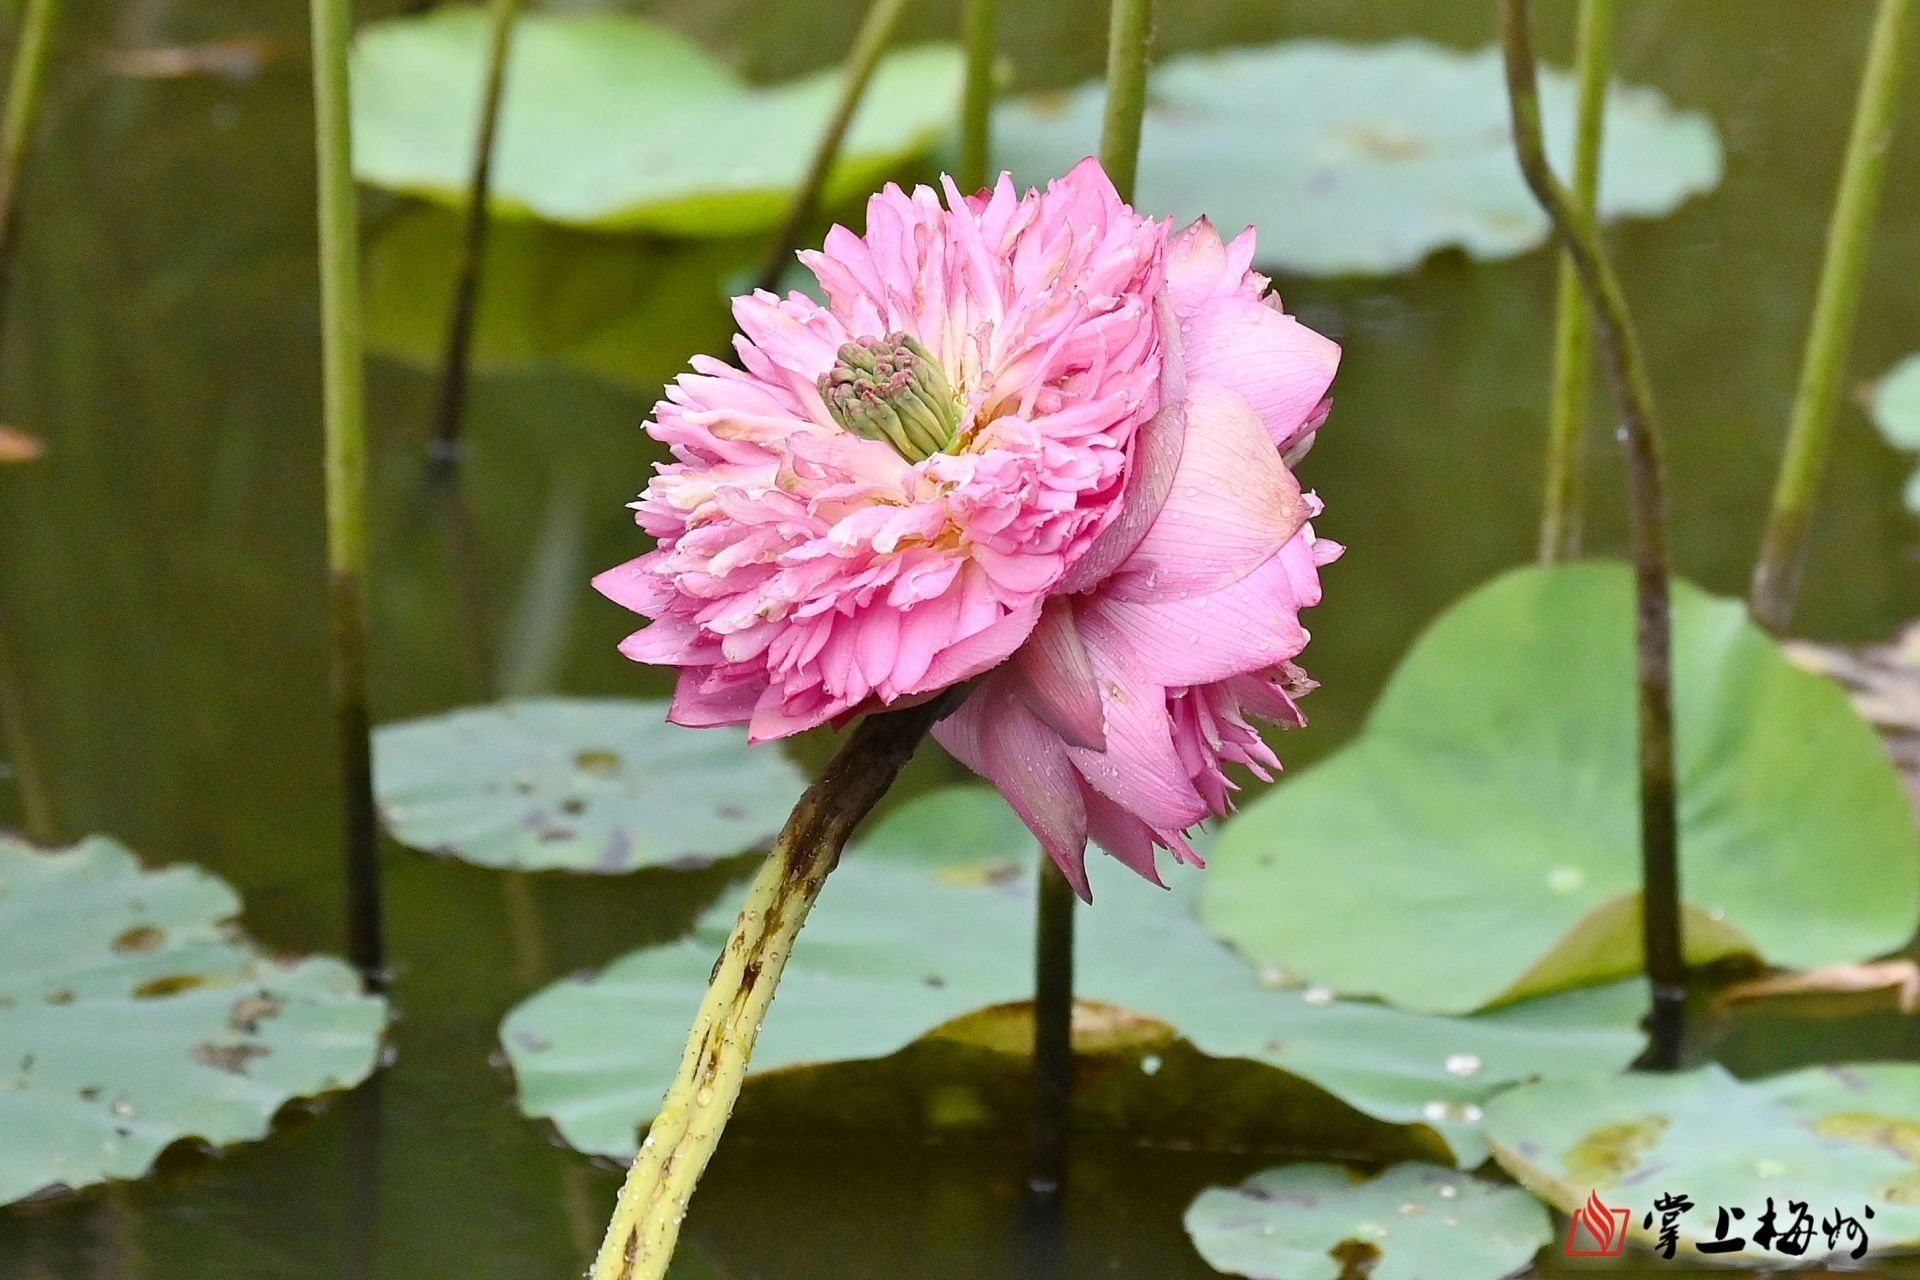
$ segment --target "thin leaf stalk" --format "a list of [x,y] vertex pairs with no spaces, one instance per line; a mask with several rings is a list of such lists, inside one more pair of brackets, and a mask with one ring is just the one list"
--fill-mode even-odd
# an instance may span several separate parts
[[475,147],[463,215],[462,238],[441,369],[433,439],[430,448],[431,473],[444,480],[457,470],[462,450],[462,437],[469,382],[473,334],[477,317],[488,227],[492,167],[510,48],[523,0],[493,0],[489,16],[489,43]]
[[991,118],[994,96],[994,65],[997,41],[998,0],[965,0],[963,15],[963,37],[966,56],[960,152],[954,179],[963,192],[978,190],[990,181]]
[[368,559],[366,444],[357,195],[352,174],[349,91],[350,0],[310,0],[315,118],[327,543],[331,629],[331,689],[343,789],[344,846],[349,956],[371,983],[379,985],[384,964],[377,831],[372,791],[367,689],[368,629],[365,587]]
[[1682,1059],[1687,978],[1681,929],[1672,698],[1670,570],[1666,541],[1661,441],[1645,362],[1621,285],[1602,247],[1596,220],[1580,211],[1551,170],[1544,146],[1527,0],[1500,0],[1505,67],[1516,151],[1523,175],[1575,266],[1595,320],[1605,368],[1622,419],[1635,587],[1636,702],[1642,886],[1642,937],[1645,968],[1651,989],[1650,1044],[1639,1064],[1652,1069],[1672,1070]]
[[874,0],[863,20],[847,58],[841,96],[818,143],[807,173],[771,246],[756,280],[756,288],[774,291],[792,261],[806,227],[814,215],[831,172],[841,152],[848,129],[858,109],[873,74],[890,41],[905,6],[905,0]]
[[1749,607],[1757,622],[1772,632],[1781,632],[1790,621],[1814,505],[1825,466],[1863,284],[1872,233],[1891,150],[1901,71],[1911,30],[1911,0],[1879,0],[1824,254],[1823,265],[1784,450],[1750,587]]
[[589,1280],[658,1280],[666,1274],[690,1198],[717,1145],[737,1099],[760,1027],[797,937],[852,831],[884,794],[933,724],[953,708],[954,693],[923,705],[867,717],[797,804],[748,890],[741,912],[719,957],[690,1033],[683,1058],[623,1185]]
[[[1588,398],[1592,374],[1592,329],[1588,308],[1572,256],[1562,251],[1559,262],[1555,340],[1545,489],[1539,555],[1544,563],[1560,562],[1579,555],[1582,534]],[[1587,218],[1597,221],[1599,183],[1616,0],[1580,0],[1575,59],[1578,80],[1575,154],[1570,204]]]

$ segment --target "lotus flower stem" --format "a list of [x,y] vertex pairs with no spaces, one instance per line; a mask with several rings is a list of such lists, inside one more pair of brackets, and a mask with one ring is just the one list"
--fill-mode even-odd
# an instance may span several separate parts
[[1789,622],[1804,554],[1810,515],[1821,479],[1849,351],[1871,235],[1890,154],[1901,69],[1911,28],[1909,0],[1881,0],[1877,11],[1836,200],[1829,226],[1823,266],[1781,465],[1750,588],[1749,605],[1756,620],[1769,631],[1780,632]]
[[[1587,306],[1572,257],[1563,252],[1560,261],[1546,487],[1540,543],[1540,559],[1548,564],[1578,556],[1581,540],[1588,393],[1592,374],[1592,331]],[[1616,0],[1581,0],[1575,58],[1578,77],[1578,117],[1571,201],[1587,218],[1597,220],[1597,199]]]
[[933,724],[954,708],[957,690],[917,706],[867,717],[797,804],[748,891],[739,917],[719,957],[706,994],[695,1017],[683,1059],[625,1181],[589,1280],[658,1280],[666,1274],[690,1196],[713,1153],[737,1099],[757,1035],[796,938],[852,831],[884,794]]
[[963,33],[966,52],[966,75],[963,100],[961,145],[955,180],[963,191],[975,191],[989,182],[991,117],[994,94],[994,66],[997,32],[997,0],[966,0],[963,19]]
[[1143,118],[1146,101],[1147,49],[1152,23],[1152,0],[1113,0],[1110,19],[1105,104],[1099,159],[1123,201],[1132,202],[1136,180]]
[[60,8],[60,0],[27,0],[19,23],[4,116],[0,121],[0,333],[3,329],[8,279],[18,221],[18,196],[30,163],[36,137],[47,68]]
[[374,987],[380,984],[383,954],[377,827],[372,793],[367,691],[367,622],[364,590],[367,564],[366,451],[357,202],[351,163],[348,51],[351,34],[351,0],[310,0],[315,98],[327,537],[332,639],[332,694],[344,791],[344,851],[350,957]]
[[1029,1189],[1035,1200],[1045,1204],[1057,1198],[1064,1184],[1067,1129],[1073,1071],[1071,1035],[1074,998],[1074,938],[1076,899],[1072,887],[1051,859],[1042,854],[1038,873],[1033,1052],[1034,1111]]
[[843,144],[848,129],[905,6],[905,0],[874,0],[857,32],[844,67],[845,81],[840,99],[819,142],[806,175],[771,246],[756,282],[759,289],[774,290],[792,262],[805,228],[814,213]]
[[463,235],[442,365],[430,464],[434,474],[445,480],[458,469],[473,336],[489,220],[488,203],[496,135],[511,39],[523,0],[493,0],[490,12],[489,47],[475,149],[464,214]]
[[1642,866],[1642,925],[1645,968],[1651,988],[1650,1044],[1639,1065],[1663,1071],[1679,1066],[1687,982],[1681,931],[1671,684],[1671,619],[1660,438],[1645,364],[1620,283],[1601,246],[1595,218],[1577,207],[1551,170],[1544,147],[1526,0],[1500,0],[1506,73],[1516,149],[1522,173],[1572,261],[1594,315],[1605,367],[1622,418],[1635,578],[1639,804]]

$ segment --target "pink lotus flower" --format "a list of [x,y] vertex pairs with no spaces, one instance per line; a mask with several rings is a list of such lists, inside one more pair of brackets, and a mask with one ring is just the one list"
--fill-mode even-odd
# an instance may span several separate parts
[[634,507],[658,549],[595,578],[598,590],[653,622],[621,645],[631,659],[681,667],[670,719],[684,725],[746,724],[755,740],[772,739],[986,678],[934,734],[952,753],[998,785],[1084,897],[1087,838],[1157,883],[1155,848],[1198,862],[1182,833],[1229,806],[1229,761],[1266,778],[1279,762],[1248,721],[1302,722],[1294,699],[1311,685],[1291,662],[1308,640],[1297,613],[1319,599],[1318,568],[1339,552],[1306,523],[1320,508],[1289,471],[1321,423],[1339,349],[1286,315],[1251,269],[1252,231],[1225,245],[1204,220],[1177,234],[1129,209],[1091,159],[1042,191],[1019,196],[1008,178],[974,196],[890,187],[870,200],[865,236],[835,227],[821,252],[802,254],[829,302],[759,293],[736,300],[738,368],[704,356],[667,391],[647,429],[673,450]]

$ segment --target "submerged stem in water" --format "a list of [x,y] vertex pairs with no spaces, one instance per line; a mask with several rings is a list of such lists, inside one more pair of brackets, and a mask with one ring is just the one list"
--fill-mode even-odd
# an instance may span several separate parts
[[1650,381],[1622,289],[1600,245],[1595,219],[1575,208],[1549,166],[1542,137],[1536,74],[1529,29],[1527,0],[1500,0],[1506,72],[1516,149],[1523,174],[1575,266],[1596,321],[1609,380],[1622,417],[1635,577],[1639,803],[1642,865],[1643,948],[1652,997],[1649,1047],[1640,1064],[1657,1070],[1677,1067],[1681,1058],[1686,975],[1681,929],[1672,721],[1670,572],[1666,541],[1661,448]]
[[18,220],[18,197],[33,153],[51,48],[61,0],[27,0],[18,27],[4,117],[0,122],[0,334],[3,334],[7,286]]
[[384,961],[377,827],[373,805],[367,694],[367,612],[364,592],[367,565],[366,452],[357,203],[351,160],[348,51],[351,38],[350,0],[311,0],[314,99],[315,103],[327,534],[332,640],[332,691],[344,796],[344,853],[348,900],[349,956],[373,986],[380,986]]
[[952,692],[922,705],[867,717],[798,803],[748,891],[740,916],[722,951],[692,1027],[682,1061],[622,1188],[589,1280],[658,1280],[666,1274],[689,1198],[713,1154],[739,1093],[758,1032],[797,936],[852,831],[882,797],[933,724],[951,710],[959,693]]

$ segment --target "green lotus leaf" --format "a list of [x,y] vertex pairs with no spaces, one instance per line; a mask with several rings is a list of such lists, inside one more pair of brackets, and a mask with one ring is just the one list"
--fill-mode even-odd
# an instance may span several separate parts
[[[1870,404],[1870,412],[1874,422],[1889,443],[1902,450],[1920,452],[1920,353],[1908,357],[1895,366],[1875,388]],[[1910,510],[1920,513],[1920,470],[1916,470],[1906,486],[1904,500]]]
[[[487,236],[472,352],[474,368],[484,374],[554,364],[653,392],[685,368],[690,351],[723,348],[733,328],[727,306],[728,287],[764,250],[731,239],[687,243],[592,233],[531,221],[500,223]],[[364,295],[368,349],[417,368],[436,372],[444,354],[460,251],[461,219],[453,210],[417,204],[399,208],[381,222],[368,244]]]
[[226,883],[189,865],[144,872],[133,855],[112,840],[93,836],[63,851],[46,851],[0,835],[0,1142],[0,1203],[144,1175],[165,1148],[190,1139],[218,1145],[264,1138],[277,1111],[289,1100],[352,1087],[375,1070],[387,1017],[385,1001],[365,994],[355,972],[326,957],[283,961],[263,954],[230,925],[241,904]]
[[[1255,800],[1225,828],[1204,883],[1203,919],[1256,963],[1275,965],[1346,994],[1377,996],[1406,1008],[1451,1013],[1636,972],[1639,966],[1639,856],[1631,585],[1624,565],[1592,563],[1509,572],[1458,602],[1427,630],[1397,670],[1353,745]],[[1675,583],[1673,640],[1680,836],[1687,953],[1695,963],[1749,953],[1781,967],[1808,968],[1867,959],[1904,945],[1920,912],[1920,840],[1908,800],[1882,744],[1835,684],[1795,667],[1736,603]],[[1416,963],[1380,937],[1430,939]]]
[[1500,1280],[1525,1268],[1539,1248],[1552,1237],[1546,1210],[1526,1192],[1432,1165],[1400,1164],[1364,1179],[1335,1164],[1297,1164],[1267,1169],[1235,1187],[1208,1188],[1190,1205],[1184,1227],[1201,1255],[1215,1270],[1256,1280],[1340,1280],[1344,1276],[1364,1275],[1373,1280],[1419,1280],[1440,1275],[1452,1280]]
[[[1859,1248],[1862,1239],[1843,1227],[1843,1217],[1856,1219],[1870,1253],[1920,1247],[1920,1067],[1903,1064],[1826,1065],[1758,1081],[1740,1081],[1716,1065],[1684,1073],[1586,1077],[1545,1081],[1503,1093],[1486,1108],[1487,1134],[1500,1165],[1538,1196],[1571,1215],[1593,1198],[1617,1212],[1625,1209],[1629,1240],[1656,1245],[1664,1223],[1656,1198],[1680,1195],[1693,1206],[1675,1214],[1675,1257],[1688,1263],[1809,1264]],[[1793,1201],[1807,1207],[1807,1234],[1798,1254],[1779,1246],[1800,1220]],[[1699,1244],[1738,1237],[1746,1243],[1736,1250],[1701,1252]],[[1769,1206],[1774,1211],[1772,1235],[1762,1225]],[[1722,1236],[1719,1209],[1729,1211]]]
[[[1550,230],[1514,162],[1500,53],[1492,48],[1466,53],[1411,39],[1370,46],[1314,40],[1175,56],[1154,67],[1150,77],[1135,202],[1143,210],[1185,222],[1206,215],[1227,235],[1249,225],[1259,228],[1258,262],[1298,275],[1387,274],[1411,269],[1436,250],[1456,246],[1475,259],[1507,258],[1543,244]],[[1602,215],[1659,217],[1720,182],[1723,160],[1717,133],[1704,115],[1676,111],[1653,89],[1617,85],[1610,94],[1603,151]],[[1065,172],[1100,134],[1105,88],[1097,82],[1071,91],[1014,99],[995,112],[995,160],[1029,184]],[[1576,95],[1572,77],[1551,70],[1541,77],[1541,103],[1549,153],[1562,173],[1569,171]]]
[[744,731],[729,728],[687,729],[667,723],[664,701],[534,698],[458,710],[379,728],[374,739],[375,789],[381,813],[396,839],[410,847],[496,868],[616,873],[665,864],[694,865],[747,850],[775,835],[805,785],[800,773],[775,747],[748,748]]
[[[1275,989],[1284,979],[1255,972],[1202,932],[1185,899],[1118,872],[1100,883],[1098,905],[1082,913],[1076,936],[1081,1049],[1106,1058],[1106,1067],[1082,1073],[1081,1119],[1094,1124],[1122,1114],[1173,1140],[1171,1111],[1211,1138],[1248,1146],[1316,1133],[1348,1153],[1478,1162],[1485,1154],[1475,1129],[1479,1105],[1506,1082],[1625,1064],[1640,1043],[1631,1026],[1645,999],[1634,987],[1598,989],[1460,1020],[1405,1013],[1374,1004],[1335,1001],[1327,991]],[[752,1062],[769,1087],[801,1065],[888,1059],[890,1090],[874,1087],[848,1122],[865,1133],[891,1126],[978,1130],[1023,1123],[1028,1104],[1019,1056],[1030,1042],[1024,1000],[1031,991],[1033,843],[993,791],[969,787],[922,797],[889,817],[834,873],[789,964]],[[687,939],[631,953],[600,972],[565,980],[536,995],[508,1016],[501,1031],[526,1113],[552,1120],[568,1143],[587,1152],[628,1156],[678,1064],[682,1041],[737,909],[730,898],[707,912]],[[743,1132],[768,1113],[787,1127],[830,1106],[795,1088],[780,1094],[781,1107],[757,1105],[752,1087],[742,1105]],[[1266,1114],[1206,1114],[1220,1096],[1259,1097]],[[999,1059],[998,1075],[953,1064],[960,1049]],[[1162,1072],[1169,1089],[1148,1106],[1121,1084],[1152,1085]],[[1233,1062],[1230,1075],[1206,1075],[1199,1057]]]
[[[663,27],[620,15],[530,13],[516,23],[497,135],[490,196],[494,213],[584,227],[700,237],[737,235],[770,229],[783,219],[842,89],[837,69],[774,87],[749,86],[695,45]],[[369,184],[454,205],[464,204],[474,152],[489,25],[483,10],[458,5],[370,24],[360,32],[353,55],[353,127],[356,176]],[[892,52],[876,68],[823,194],[827,204],[860,195],[902,163],[930,149],[956,118],[962,70],[959,52],[944,46],[921,46]]]

